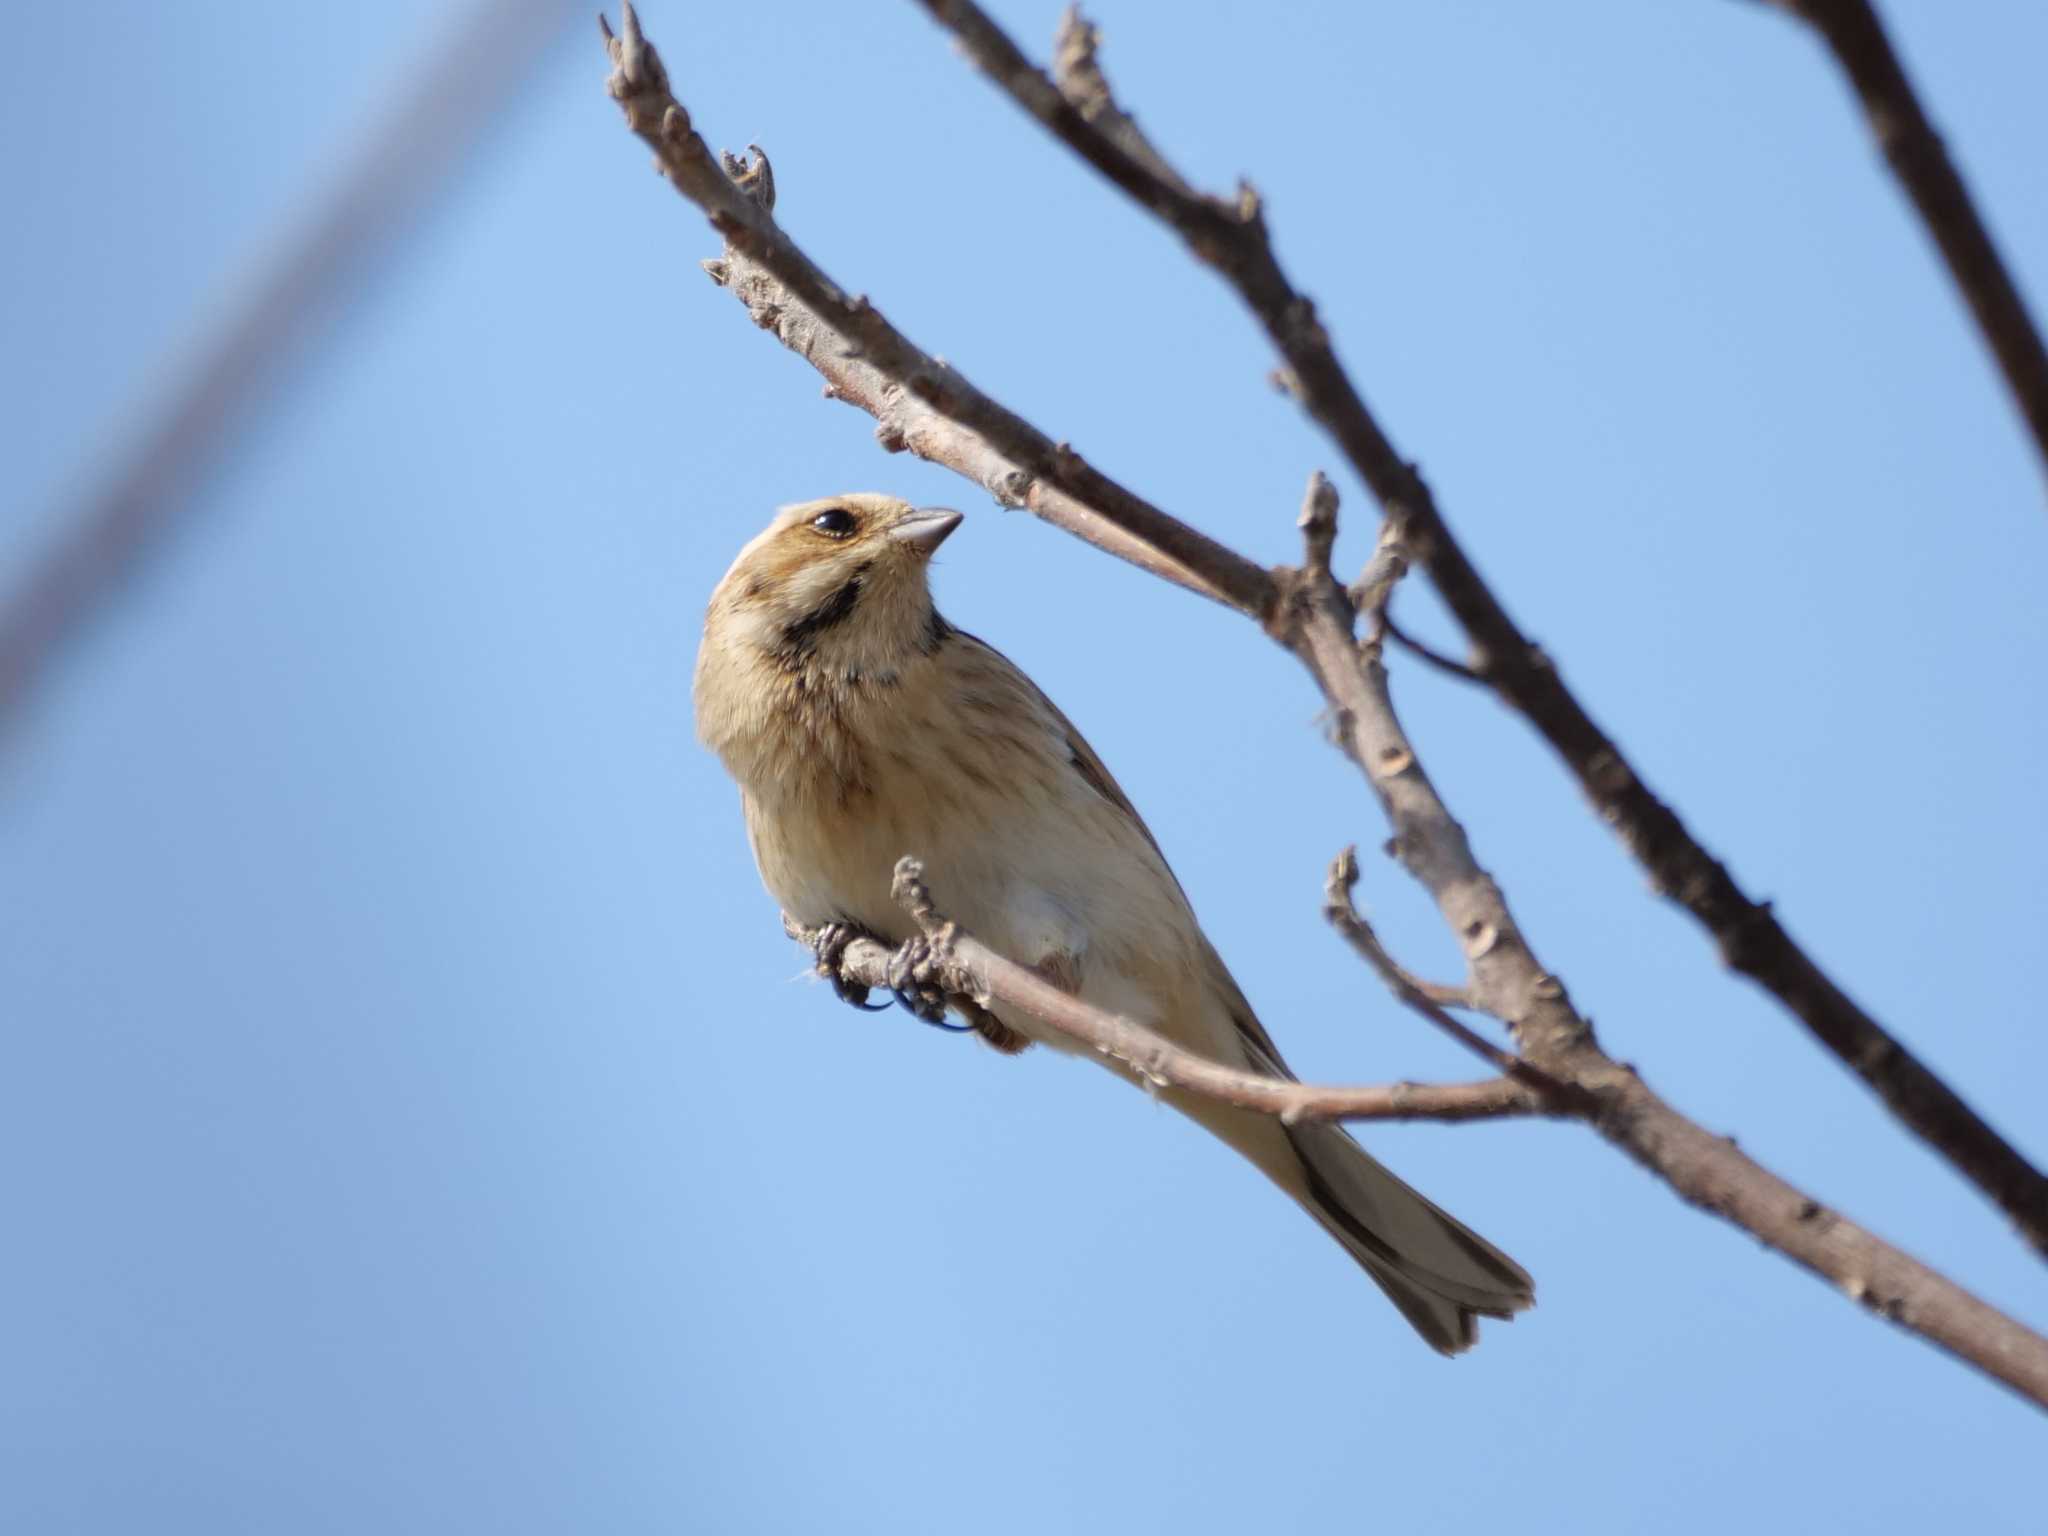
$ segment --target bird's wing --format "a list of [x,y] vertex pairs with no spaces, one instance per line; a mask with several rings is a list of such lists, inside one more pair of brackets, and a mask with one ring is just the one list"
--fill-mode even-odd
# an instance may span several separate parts
[[992,645],[956,628],[953,636],[987,653],[1035,700],[1063,733],[1071,764],[1091,790],[1127,817],[1160,859],[1185,901],[1185,894],[1152,832],[1104,763],[1077,728],[1025,672]]
[[[963,631],[954,630],[956,637],[985,651],[1018,679],[1063,733],[1072,766],[1091,790],[1124,815],[1149,844],[1192,915],[1192,905],[1158,842],[1136,808],[1092,746],[1052,700],[1024,672],[994,647]],[[1235,1028],[1246,1043],[1253,1066],[1275,1077],[1292,1079],[1281,1054],[1212,945],[1203,935],[1201,943],[1207,975],[1203,978],[1215,996],[1224,1003]]]

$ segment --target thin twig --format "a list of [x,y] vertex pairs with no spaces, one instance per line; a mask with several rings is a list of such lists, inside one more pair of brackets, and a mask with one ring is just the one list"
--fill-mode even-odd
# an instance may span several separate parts
[[915,347],[864,297],[843,291],[796,246],[772,218],[772,195],[757,200],[736,187],[691,126],[689,115],[672,95],[660,59],[641,31],[632,5],[622,4],[619,35],[603,30],[614,68],[606,84],[634,132],[655,151],[656,166],[681,194],[702,209],[725,242],[725,255],[706,270],[745,302],[755,320],[828,376],[831,394],[876,416],[878,443],[947,465],[981,485],[1003,506],[1020,507],[1142,568],[1256,617],[1266,613],[1274,591],[1267,571],[1146,502],[975,388],[949,364]]
[[1446,1012],[1449,1006],[1477,1007],[1468,987],[1453,988],[1425,982],[1412,975],[1392,957],[1369,922],[1357,908],[1352,896],[1360,874],[1355,848],[1348,847],[1335,858],[1326,877],[1324,915],[1402,1002],[1410,1007],[1448,1037],[1502,1073],[1511,1075],[1527,1067],[1519,1058],[1492,1043]]
[[248,298],[210,340],[195,366],[162,403],[133,447],[79,507],[56,517],[54,538],[0,608],[0,740],[10,732],[70,641],[100,611],[147,554],[157,552],[203,509],[194,491],[206,470],[221,457],[232,433],[275,386],[279,372],[334,320],[335,297],[426,208],[474,143],[500,124],[499,104],[531,69],[565,17],[559,0],[480,0],[418,73],[415,85],[271,266],[248,286]]
[[[1456,1084],[1308,1085],[1226,1067],[1181,1048],[1145,1026],[1089,1005],[994,951],[946,919],[936,906],[916,859],[904,859],[897,866],[892,893],[918,923],[931,949],[919,976],[946,994],[953,1007],[986,1008],[1002,1003],[1097,1050],[1142,1084],[1180,1088],[1278,1117],[1289,1123],[1311,1120],[1460,1122],[1482,1119],[1568,1117],[1575,1111],[1571,1098],[1551,1096],[1534,1084],[1505,1077]],[[872,939],[855,937],[842,952],[838,965],[844,980],[877,989],[887,989],[895,951]]]
[[1340,363],[1310,300],[1293,287],[1274,256],[1258,197],[1246,184],[1229,201],[1195,192],[1149,144],[1143,154],[1129,147],[1137,127],[1118,109],[1115,133],[1097,127],[1114,108],[1090,40],[1086,78],[1063,92],[970,0],[917,0],[957,38],[968,58],[1002,90],[1091,165],[1180,234],[1193,254],[1233,284],[1285,360],[1291,391],[1341,448],[1469,637],[1476,671],[1552,744],[1601,816],[1650,874],[1653,887],[1688,910],[1714,938],[1726,963],[1770,991],[1898,1117],[1998,1205],[2032,1246],[2048,1254],[2048,1179],[1823,972],[1780,925],[1769,904],[1753,901],[1645,782],[1566,686],[1551,659],[1521,632],[1453,535],[1416,466],[1399,455]]
[[1382,612],[1382,624],[1385,634],[1409,653],[1433,668],[1460,680],[1483,687],[1489,686],[1489,681],[1482,672],[1435,649],[1404,631],[1392,617],[1390,612]]
[[1807,22],[1825,41],[1859,99],[1874,138],[1933,239],[2006,380],[2045,467],[2048,463],[2048,349],[1940,136],[1927,115],[1869,0],[1770,0],[1775,5]]
[[[1360,644],[1376,647],[1384,640],[1393,593],[1408,572],[1410,563],[1398,529],[1390,522],[1383,522],[1374,553],[1346,594],[1364,626]],[[1321,471],[1316,471],[1316,479],[1321,480]]]

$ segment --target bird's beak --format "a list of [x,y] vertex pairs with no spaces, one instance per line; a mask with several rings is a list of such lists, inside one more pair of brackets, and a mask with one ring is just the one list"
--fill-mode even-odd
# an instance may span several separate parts
[[922,508],[906,513],[889,531],[888,536],[922,555],[929,556],[964,519],[959,511],[942,508]]

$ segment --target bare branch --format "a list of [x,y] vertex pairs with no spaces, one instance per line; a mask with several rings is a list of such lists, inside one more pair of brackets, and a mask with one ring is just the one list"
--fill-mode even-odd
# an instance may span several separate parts
[[532,67],[562,19],[557,0],[480,0],[418,74],[414,87],[276,260],[248,289],[249,296],[205,348],[196,365],[159,407],[134,446],[80,506],[56,519],[54,536],[0,610],[0,737],[13,727],[70,640],[100,611],[147,554],[157,550],[200,510],[193,492],[235,429],[274,385],[278,372],[332,320],[333,300],[427,205],[471,145],[496,122],[496,105]]
[[1417,979],[1395,961],[1351,898],[1360,874],[1354,848],[1346,848],[1333,862],[1325,883],[1325,917],[1399,998],[1452,1040],[1509,1076],[1526,1069],[1526,1064],[1458,1021],[1445,1010],[1450,1006],[1478,1007],[1469,988],[1440,986]]
[[1873,136],[1937,246],[2009,386],[2044,464],[2048,467],[2048,352],[2029,312],[1942,141],[1923,108],[1869,0],[1769,0],[1807,23],[1824,39],[1860,101]]
[[[999,1003],[1020,1011],[1096,1049],[1145,1085],[1175,1087],[1276,1116],[1289,1123],[1311,1120],[1437,1121],[1570,1116],[1572,1110],[1528,1083],[1500,1077],[1472,1083],[1351,1086],[1307,1085],[1228,1068],[1177,1046],[1143,1025],[1088,1005],[981,943],[937,911],[917,860],[905,859],[897,865],[893,893],[925,933],[930,951],[919,966],[919,979],[937,987],[962,1014]],[[873,939],[855,938],[844,949],[838,964],[845,979],[870,988],[887,989],[896,952]]]
[[1254,616],[1263,616],[1272,598],[1271,580],[1262,568],[1145,502],[972,386],[951,366],[913,346],[865,297],[847,294],[794,245],[765,207],[729,181],[669,89],[666,73],[627,3],[618,37],[604,29],[614,68],[607,84],[633,131],[654,149],[656,166],[682,195],[702,208],[727,245],[723,259],[707,267],[715,281],[734,290],[758,322],[826,375],[829,396],[849,401],[877,417],[877,442],[890,451],[908,450],[974,479],[1003,506],[1020,507],[1136,565]]
[[1389,610],[1394,592],[1409,571],[1409,559],[1398,530],[1390,523],[1383,522],[1373,555],[1345,595],[1366,625],[1361,644],[1378,647],[1387,631]]
[[1753,902],[1644,781],[1565,685],[1550,657],[1524,636],[1453,536],[1418,469],[1399,455],[1345,372],[1310,300],[1294,289],[1274,257],[1258,199],[1244,186],[1233,203],[1195,192],[1177,174],[1159,174],[1160,154],[1129,149],[1135,125],[1118,111],[1114,137],[1095,126],[1112,110],[1092,44],[1087,53],[1094,116],[1084,115],[971,0],[918,0],[960,43],[974,64],[1081,157],[1180,233],[1195,256],[1227,277],[1281,352],[1292,392],[1332,437],[1375,496],[1411,556],[1423,565],[1472,644],[1475,670],[1553,745],[1601,816],[1646,869],[1656,890],[1690,911],[1715,939],[1726,963],[1769,990],[1906,1124],[1996,1203],[2033,1247],[2048,1254],[2048,1179],[1826,975],[1780,925],[1768,902]]
[[1386,612],[1381,621],[1386,634],[1406,651],[1433,668],[1459,680],[1483,687],[1488,686],[1488,680],[1482,672],[1439,651],[1408,634]]
[[1634,1069],[1608,1058],[1558,978],[1543,967],[1517,928],[1496,882],[1476,861],[1465,833],[1438,795],[1395,714],[1378,652],[1353,641],[1350,602],[1329,572],[1312,561],[1286,585],[1276,631],[1313,671],[1338,716],[1340,745],[1361,769],[1394,829],[1392,852],[1433,897],[1467,958],[1471,1001],[1510,1027],[1529,1067],[1593,1100],[1588,1123],[1690,1203],[1721,1216],[1867,1306],[2048,1408],[2048,1341],[1927,1266],[1829,1210],[1674,1109],[1647,1086]]

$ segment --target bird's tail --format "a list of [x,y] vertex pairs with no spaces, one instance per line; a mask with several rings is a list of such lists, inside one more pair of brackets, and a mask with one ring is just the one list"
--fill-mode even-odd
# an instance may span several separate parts
[[1446,1355],[1460,1353],[1476,1342],[1476,1317],[1508,1318],[1533,1304],[1533,1280],[1522,1267],[1375,1161],[1338,1125],[1317,1122],[1285,1129],[1300,1162],[1305,1188],[1295,1197],[1355,1258],[1430,1345]]
[[1522,1267],[1375,1161],[1338,1125],[1320,1121],[1288,1127],[1272,1117],[1168,1089],[1160,1095],[1240,1151],[1305,1208],[1353,1256],[1430,1346],[1447,1355],[1461,1353],[1476,1341],[1476,1317],[1508,1318],[1533,1304],[1533,1280]]
[[[1326,1121],[1287,1126],[1275,1117],[1230,1106],[1215,1099],[1166,1088],[1159,1096],[1240,1152],[1307,1210],[1370,1275],[1428,1344],[1445,1355],[1459,1354],[1477,1341],[1476,1317],[1508,1318],[1533,1305],[1533,1280],[1521,1266],[1381,1166],[1340,1126]],[[1288,1081],[1293,1077],[1216,952],[1204,942],[1200,994],[1180,1015],[1204,1018],[1217,1060],[1235,1060],[1265,1075]]]

